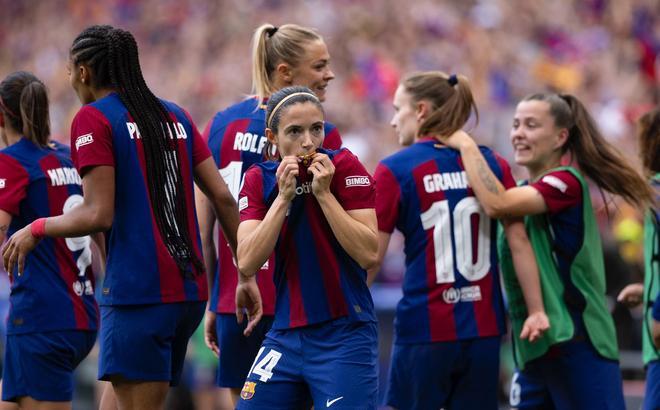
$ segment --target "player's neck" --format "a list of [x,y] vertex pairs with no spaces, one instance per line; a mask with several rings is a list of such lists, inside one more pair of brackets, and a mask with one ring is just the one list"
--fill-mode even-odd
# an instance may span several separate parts
[[556,168],[562,165],[561,162],[561,157],[555,161],[549,161],[545,163],[534,166],[530,165],[526,166],[527,170],[528,170],[529,176],[530,181],[535,181],[549,170]]
[[7,146],[10,146],[18,142],[21,138],[21,134],[14,130],[9,127],[6,127],[4,131]]
[[96,101],[97,101],[105,97],[114,92],[116,92],[116,90],[111,88],[104,88],[100,89],[95,89],[91,90],[91,92],[95,100]]

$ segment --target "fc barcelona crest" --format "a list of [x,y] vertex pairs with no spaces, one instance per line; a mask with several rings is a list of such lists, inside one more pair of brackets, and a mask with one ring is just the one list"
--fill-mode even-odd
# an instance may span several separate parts
[[253,397],[255,392],[256,382],[254,382],[246,381],[243,387],[240,395],[243,400],[249,400]]

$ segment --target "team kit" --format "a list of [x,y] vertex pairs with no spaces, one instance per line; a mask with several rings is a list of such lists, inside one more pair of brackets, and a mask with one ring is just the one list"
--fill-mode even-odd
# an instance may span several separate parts
[[[649,180],[617,154],[599,133],[584,106],[573,95],[531,94],[517,104],[510,136],[515,162],[529,171],[528,179],[516,183],[508,161],[461,130],[477,110],[467,77],[438,71],[416,72],[402,78],[393,99],[394,113],[391,123],[402,149],[380,161],[372,174],[343,143],[339,129],[324,117],[325,88],[333,78],[326,44],[316,31],[302,26],[264,24],[254,32],[253,95],[217,113],[201,133],[185,108],[154,96],[142,78],[135,40],[130,32],[110,26],[92,26],[80,33],[69,50],[69,80],[82,105],[72,122],[69,146],[49,139],[47,88],[35,75],[19,70],[0,82],[0,132],[6,148],[0,151],[0,237],[4,264],[12,281],[2,382],[2,399],[26,408],[33,403],[72,402],[74,370],[97,342],[99,347],[98,379],[108,381],[99,408],[162,408],[166,391],[179,383],[189,338],[201,324],[208,347],[219,357],[215,385],[232,391],[232,409],[377,409],[497,409],[501,340],[510,327],[516,370],[510,383],[510,408],[625,409],[614,324],[606,303],[602,246],[589,193],[592,183],[650,212],[647,275],[657,275],[657,213],[651,206],[659,176]],[[384,402],[378,400],[378,328],[370,286],[379,271],[395,229],[404,235],[405,268]],[[644,342],[648,370],[646,409],[660,404],[655,375],[658,355],[650,338]],[[564,162],[566,152],[577,152],[585,141],[604,145],[603,153],[575,155],[576,165]],[[587,165],[601,160],[618,171],[611,174]],[[104,273],[98,282],[92,269],[94,257]],[[651,324],[657,311],[649,308],[644,317]],[[653,307],[656,290],[644,298]]]

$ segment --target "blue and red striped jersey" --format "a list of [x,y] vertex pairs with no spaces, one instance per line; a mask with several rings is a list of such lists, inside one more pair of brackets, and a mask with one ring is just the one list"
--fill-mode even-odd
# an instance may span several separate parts
[[[403,297],[398,304],[396,316],[396,343],[420,343],[461,340],[500,335],[505,331],[504,313],[499,274],[496,246],[496,221],[489,218],[475,197],[468,183],[459,152],[440,145],[434,138],[423,138],[414,144],[380,161],[375,173],[377,192],[376,206],[380,231],[390,233],[396,228],[405,236],[406,269],[403,284]],[[504,160],[488,148],[480,147],[492,170],[506,188],[516,186],[509,167]]]
[[[127,110],[116,92],[81,108],[72,122],[71,135],[72,159],[82,176],[91,167],[105,165],[115,167],[115,201],[114,218],[108,237],[108,256],[106,274],[100,297],[100,305],[114,305],[165,303],[206,300],[208,289],[204,272],[197,272],[191,263],[190,271],[197,274],[190,278],[184,278],[162,240],[152,209],[147,182],[144,148],[137,126],[131,119]],[[210,156],[210,152],[187,112],[171,102],[162,101],[174,124],[167,126],[170,138],[176,139],[189,225],[188,230],[191,236],[195,254],[202,260],[200,239],[195,210],[193,186],[193,168]]]
[[[296,187],[296,196],[292,201],[278,238],[275,250],[275,267],[276,305],[273,329],[283,329],[300,327],[343,317],[356,321],[374,321],[373,303],[366,281],[366,272],[342,247],[333,233],[311,189],[312,176],[302,169]],[[372,178],[356,157],[346,149],[331,151],[319,149],[330,156],[336,170],[329,188],[345,211],[374,208],[375,191]],[[275,160],[253,165],[247,172],[240,197],[241,220],[262,220],[278,194],[276,171],[280,163]]]
[[[98,325],[98,309],[94,296],[94,279],[91,268],[92,256],[89,236],[75,238],[44,238],[27,257],[23,274],[18,276],[16,270],[12,276],[9,316],[7,326],[9,334],[64,330],[96,330]],[[39,218],[60,215],[83,202],[81,180],[72,163],[68,147],[54,141],[45,148],[36,145],[25,137],[0,152],[0,208],[13,216],[8,231],[8,236]]]
[[[264,148],[266,143],[265,130],[265,102],[259,105],[257,97],[251,97],[216,114],[205,130],[204,135],[217,166],[229,189],[237,201],[245,173],[250,166],[264,161]],[[220,231],[217,239],[218,247],[218,270],[213,286],[210,306],[218,313],[235,314],[235,289],[237,285],[237,272],[232,257],[233,256],[224,236]],[[262,298],[264,315],[273,315],[275,310],[275,289],[273,281],[274,260],[272,256],[257,273],[257,280]],[[335,150],[340,148],[342,143],[341,138],[335,126],[325,122],[325,137],[323,146],[328,149]]]

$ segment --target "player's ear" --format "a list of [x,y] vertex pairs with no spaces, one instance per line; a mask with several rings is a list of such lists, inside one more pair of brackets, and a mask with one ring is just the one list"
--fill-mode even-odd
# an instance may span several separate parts
[[270,128],[266,128],[265,131],[267,140],[273,145],[276,145],[277,143],[277,137],[275,133],[274,134]]
[[432,110],[432,107],[429,101],[425,100],[421,100],[415,104],[416,117],[417,121],[421,123],[424,119],[429,116]]
[[289,85],[293,84],[293,76],[291,68],[288,63],[281,63],[277,65],[276,70],[277,75],[282,79],[284,83]]
[[78,72],[78,76],[82,84],[89,85],[91,84],[92,76],[92,72],[90,68],[85,64],[81,64],[76,68]]

